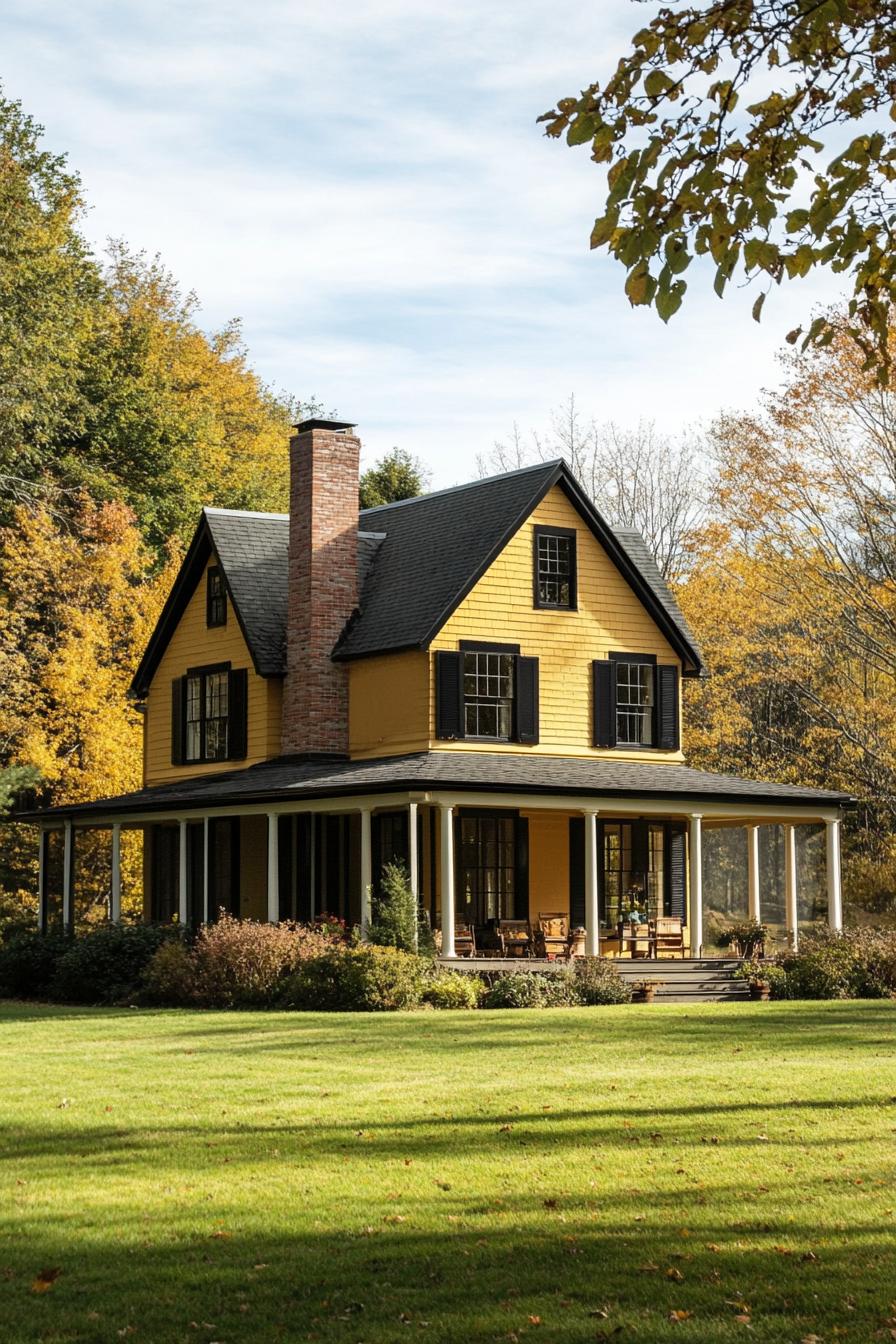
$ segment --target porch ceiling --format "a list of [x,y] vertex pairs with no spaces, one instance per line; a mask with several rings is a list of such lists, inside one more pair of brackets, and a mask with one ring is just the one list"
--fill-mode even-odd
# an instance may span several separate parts
[[279,758],[249,768],[173,782],[91,802],[18,814],[16,819],[44,822],[165,813],[299,806],[326,799],[433,792],[444,802],[449,795],[456,805],[486,796],[503,800],[504,805],[537,807],[567,805],[572,809],[589,805],[619,812],[663,808],[669,813],[710,810],[719,818],[719,805],[730,805],[730,818],[743,821],[754,808],[757,819],[780,814],[780,819],[810,809],[820,816],[855,801],[847,794],[696,771],[685,766],[595,758],[552,757],[483,752],[439,751],[361,761]]

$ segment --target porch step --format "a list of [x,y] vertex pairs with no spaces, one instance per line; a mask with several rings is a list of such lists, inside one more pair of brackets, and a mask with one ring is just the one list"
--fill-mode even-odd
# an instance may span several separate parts
[[623,979],[630,983],[647,979],[662,980],[656,992],[656,1001],[675,1002],[717,1002],[749,1000],[749,990],[746,982],[734,978],[734,972],[741,963],[735,959],[668,959],[614,960],[616,967]]
[[[750,998],[747,983],[734,978],[734,972],[741,963],[736,959],[703,958],[699,959],[633,959],[613,958],[612,962],[623,979],[630,983],[651,979],[663,981],[656,991],[656,1001],[686,1003],[742,1001]],[[491,977],[510,971],[560,972],[567,969],[569,963],[536,959],[477,958],[443,959],[443,964],[459,970]]]

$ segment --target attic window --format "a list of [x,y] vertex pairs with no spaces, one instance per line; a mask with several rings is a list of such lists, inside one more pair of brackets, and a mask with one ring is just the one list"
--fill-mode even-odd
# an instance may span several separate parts
[[534,538],[534,604],[536,608],[567,610],[576,610],[576,535],[574,530],[536,527]]
[[227,599],[222,572],[219,567],[210,567],[207,573],[207,628],[225,626],[227,622]]

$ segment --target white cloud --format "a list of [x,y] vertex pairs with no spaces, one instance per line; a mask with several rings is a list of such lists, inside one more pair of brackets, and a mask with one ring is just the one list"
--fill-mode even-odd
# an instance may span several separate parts
[[703,275],[693,276],[693,296],[667,329],[654,315],[629,309],[616,264],[588,253],[587,238],[602,184],[586,153],[545,141],[534,119],[546,106],[611,68],[639,15],[621,0],[577,14],[525,0],[502,7],[464,0],[438,8],[421,0],[255,0],[179,1],[93,0],[65,9],[55,0],[8,0],[0,19],[0,76],[82,173],[92,207],[86,225],[97,245],[109,234],[161,255],[186,287],[198,291],[209,326],[241,313],[255,364],[267,379],[358,418],[370,454],[401,443],[431,462],[437,485],[471,474],[474,458],[512,424],[543,424],[550,409],[575,390],[584,410],[625,422],[646,416],[671,427],[711,417],[720,407],[748,403],[776,376],[774,353],[789,325],[837,288],[828,280],[770,296],[762,328],[749,321],[749,300],[736,292],[721,305]]

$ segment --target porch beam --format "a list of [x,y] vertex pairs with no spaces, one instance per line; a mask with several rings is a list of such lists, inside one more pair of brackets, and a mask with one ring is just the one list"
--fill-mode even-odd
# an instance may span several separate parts
[[444,958],[452,958],[455,954],[455,866],[454,843],[454,813],[451,807],[442,805],[439,809],[440,815],[440,898],[442,943],[440,955]]
[[597,810],[585,810],[585,904],[586,926],[585,949],[587,956],[600,956],[600,933],[598,859]]
[[829,928],[837,932],[842,931],[841,857],[840,848],[840,821],[839,817],[826,820],[826,866]]
[[110,921],[114,924],[119,924],[121,919],[121,823],[113,823],[111,830],[111,877],[110,900]]
[[178,871],[178,918],[181,926],[186,927],[189,915],[188,894],[188,856],[187,852],[188,832],[188,824],[185,819],[179,818]]
[[698,957],[702,954],[703,936],[702,850],[702,813],[692,813],[689,819],[689,834],[688,857],[690,941],[691,955]]
[[[534,811],[557,811],[572,814],[594,809],[606,818],[619,819],[646,816],[686,820],[696,800],[656,799],[648,796],[548,795],[506,792],[449,792],[441,790],[417,792],[413,795],[418,802],[453,807],[517,808]],[[393,809],[406,804],[412,795],[407,789],[388,793],[301,800],[291,802],[239,804],[233,801],[218,807],[207,807],[190,813],[199,821],[206,812],[211,818],[233,816],[236,808],[240,815],[265,815],[272,809],[283,815],[304,812],[323,814],[357,812],[363,807]],[[733,825],[760,824],[786,824],[792,821],[821,823],[839,818],[839,810],[831,807],[796,806],[788,807],[768,805],[715,802],[709,798],[700,801],[701,814],[708,827],[715,822]],[[127,826],[180,821],[183,812],[157,811],[97,814],[84,818],[84,824],[107,827],[117,820]]]
[[66,820],[63,829],[63,888],[62,897],[64,929],[68,932],[74,932],[74,878],[75,856],[75,828],[72,820]]
[[372,869],[372,815],[371,808],[365,806],[361,811],[361,830],[360,841],[361,925],[362,935],[366,937],[371,920],[373,874]]
[[267,816],[267,922],[274,924],[279,923],[279,845],[278,840],[279,814],[270,811]]
[[761,920],[759,826],[754,823],[746,827],[748,867],[748,915],[759,923]]
[[786,924],[791,949],[795,952],[798,950],[799,937],[798,922],[798,879],[796,837],[796,829],[792,824],[783,827],[784,835],[784,865]]

